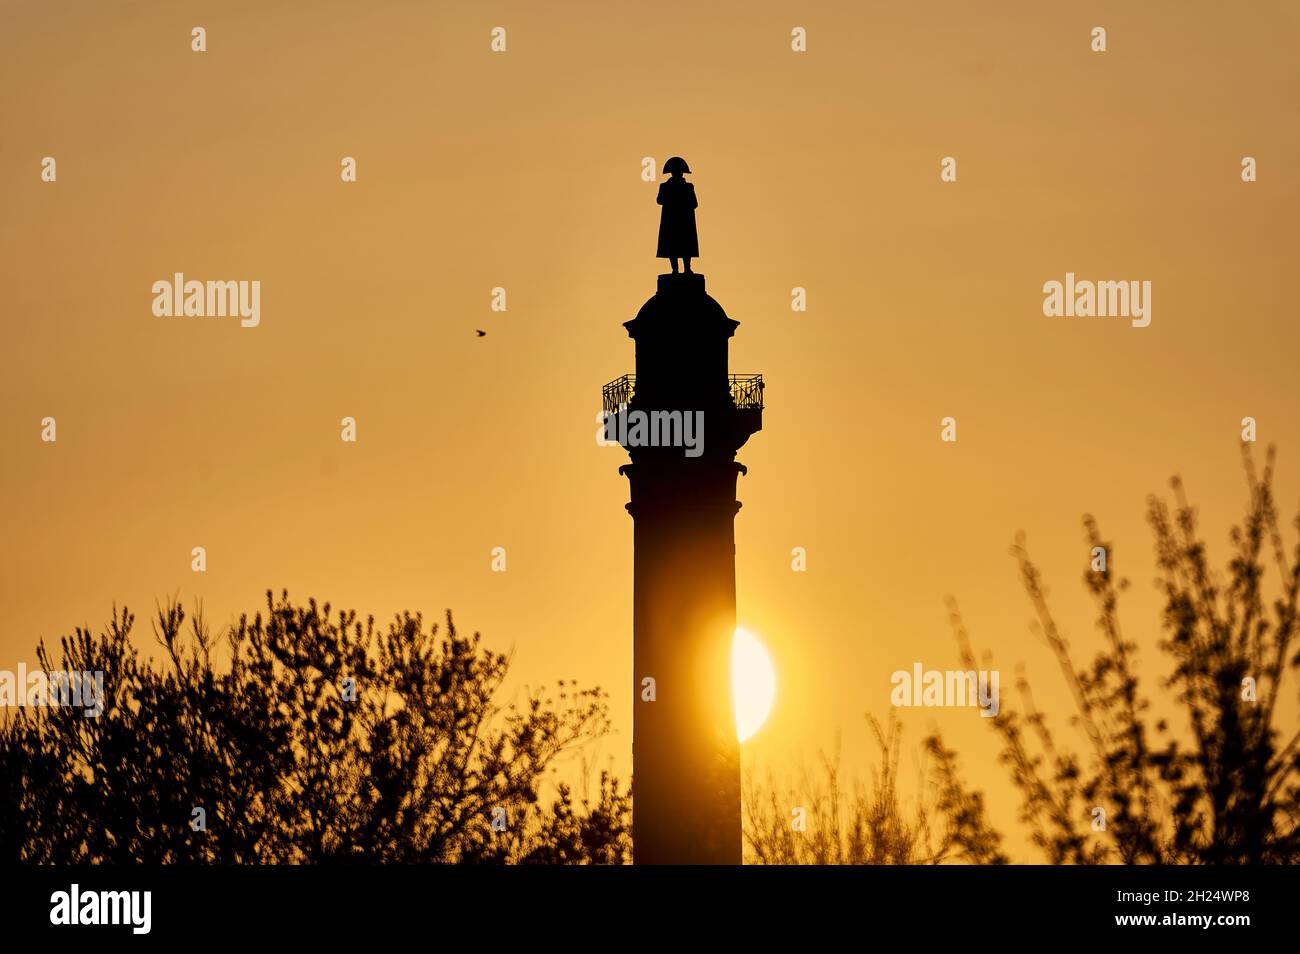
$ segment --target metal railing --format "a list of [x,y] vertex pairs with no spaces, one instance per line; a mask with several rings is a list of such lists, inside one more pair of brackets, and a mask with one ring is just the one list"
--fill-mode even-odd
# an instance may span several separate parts
[[[764,403],[764,384],[761,374],[733,374],[728,376],[729,393],[734,407],[745,410],[762,410]],[[621,407],[630,403],[635,392],[636,374],[629,374],[614,380],[602,387],[602,403],[604,411],[617,414]]]
[[621,407],[629,404],[635,389],[635,374],[623,376],[605,385],[602,390],[602,403],[604,411],[608,413],[618,413]]
[[732,374],[729,378],[730,395],[734,406],[738,409],[748,409],[763,410],[764,384],[761,374],[740,375]]

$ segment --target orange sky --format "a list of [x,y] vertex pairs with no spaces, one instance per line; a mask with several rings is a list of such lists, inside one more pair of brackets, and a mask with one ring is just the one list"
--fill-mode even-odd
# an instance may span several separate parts
[[[779,673],[778,707],[745,756],[778,769],[842,738],[848,769],[872,754],[864,713],[888,714],[891,671],[956,664],[942,597],[957,595],[977,643],[995,651],[1006,678],[1023,661],[1044,707],[1060,721],[1065,690],[1047,649],[1034,639],[1007,545],[1024,528],[1076,646],[1093,648],[1080,513],[1095,512],[1133,586],[1125,617],[1151,675],[1163,671],[1144,496],[1181,472],[1224,563],[1227,528],[1245,503],[1237,423],[1248,414],[1280,449],[1279,502],[1293,513],[1300,462],[1300,408],[1289,388],[1300,346],[1295,307],[1300,9],[1291,3],[911,3],[551,3],[45,3],[10,0],[0,8],[0,276],[6,296],[0,478],[0,669],[34,661],[34,641],[105,620],[114,601],[146,617],[158,596],[202,597],[215,621],[258,607],[267,586],[376,613],[453,608],[461,625],[516,653],[515,685],[572,677],[611,688],[620,734],[603,746],[625,772],[630,761],[631,539],[622,451],[594,442],[601,384],[633,369],[633,347],[621,326],[654,290],[655,186],[640,180],[641,157],[686,156],[699,198],[700,270],[738,328],[731,370],[766,375],[765,429],[744,447],[737,536],[738,620],[768,643]],[[151,283],[180,271],[193,278],[261,281],[262,325],[153,317]],[[1152,323],[1043,317],[1041,285],[1070,271],[1082,278],[1152,281]],[[972,710],[904,712],[909,741],[942,727],[1007,829],[1017,815],[991,734]],[[808,288],[808,313],[790,312],[791,287]],[[341,157],[357,157],[359,182],[340,182]],[[957,157],[958,182],[939,182],[939,160]],[[339,441],[341,417],[358,419],[358,443]],[[958,443],[940,443],[939,420],[957,418]],[[808,29],[808,53],[790,52],[791,27]],[[190,549],[207,547],[208,573],[190,572]],[[1244,155],[1258,158],[1259,182],[1240,182]],[[793,546],[808,548],[808,573],[790,572]],[[44,416],[58,419],[58,444],[39,441]],[[190,52],[190,29],[205,26],[209,52]],[[507,288],[508,312],[488,311],[493,286]],[[41,157],[57,158],[58,182],[40,182]],[[1089,50],[1094,25],[1108,28],[1108,52]],[[490,572],[492,547],[507,548],[508,572]],[[506,54],[488,50],[496,25],[508,29]]]

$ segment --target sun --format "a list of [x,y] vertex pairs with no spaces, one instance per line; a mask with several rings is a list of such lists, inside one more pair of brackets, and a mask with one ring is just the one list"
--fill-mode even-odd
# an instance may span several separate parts
[[770,714],[775,697],[776,679],[774,667],[766,648],[752,633],[737,627],[733,640],[731,669],[732,673],[732,688],[738,740],[744,743],[760,729]]

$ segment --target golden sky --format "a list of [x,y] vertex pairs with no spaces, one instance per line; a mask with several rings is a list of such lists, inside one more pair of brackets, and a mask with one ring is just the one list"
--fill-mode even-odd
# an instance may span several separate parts
[[[1025,529],[1076,647],[1094,648],[1080,514],[1095,512],[1133,589],[1124,616],[1151,676],[1163,671],[1144,497],[1181,472],[1224,563],[1227,528],[1247,499],[1238,453],[1240,419],[1256,417],[1261,442],[1280,446],[1279,503],[1293,514],[1300,463],[1300,407],[1291,388],[1300,342],[1294,296],[1300,168],[1300,9],[1293,3],[1122,3],[578,2],[6,2],[0,6],[0,278],[5,292],[0,475],[0,669],[34,661],[34,641],[105,620],[114,601],[146,615],[166,593],[202,598],[216,622],[258,607],[267,586],[385,616],[409,607],[437,618],[446,606],[494,647],[515,649],[515,686],[572,677],[611,688],[618,734],[603,750],[629,767],[632,531],[622,451],[595,443],[601,384],[633,369],[633,346],[621,326],[655,290],[656,186],[640,179],[642,157],[685,156],[695,173],[702,271],[710,292],[739,322],[730,367],[766,377],[765,427],[743,450],[737,540],[738,621],[766,641],[779,673],[777,709],[745,750],[747,763],[783,767],[842,738],[846,768],[864,767],[872,751],[863,713],[887,714],[893,670],[956,666],[943,596],[957,595],[978,645],[994,650],[1006,684],[1022,661],[1058,725],[1067,699],[1052,657],[1025,627],[1030,614],[1006,546]],[[153,316],[151,284],[178,271],[191,278],[261,281],[261,324]],[[991,735],[972,709],[903,712],[911,743],[940,726],[1008,829],[1017,811]],[[1152,282],[1152,323],[1043,316],[1043,283],[1078,277]],[[358,183],[340,182],[341,157],[357,158]],[[191,547],[207,547],[208,572],[190,572]],[[958,181],[939,182],[941,157],[958,159]],[[339,441],[341,417],[357,418],[358,442]],[[1259,181],[1241,182],[1241,157],[1257,157]],[[942,417],[958,419],[958,442],[939,441]],[[488,310],[493,286],[507,288],[508,312]],[[44,416],[57,418],[58,443],[40,442]],[[790,311],[792,287],[807,288],[808,312]],[[507,52],[489,50],[492,27],[507,28]],[[40,181],[43,156],[57,159],[57,183]],[[790,571],[794,546],[807,548],[808,572]],[[206,28],[208,52],[191,52],[192,27]],[[508,572],[490,572],[495,546],[507,548]],[[1108,29],[1108,52],[1089,49],[1096,25]],[[794,26],[807,29],[807,53],[789,49]]]

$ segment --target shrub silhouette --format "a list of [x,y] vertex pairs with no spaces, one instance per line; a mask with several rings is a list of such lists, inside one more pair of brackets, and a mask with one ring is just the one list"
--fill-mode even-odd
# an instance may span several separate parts
[[[159,608],[153,625],[164,656],[160,666],[140,656],[130,640],[134,617],[124,608],[98,637],[83,629],[62,640],[60,666],[53,666],[43,642],[37,655],[44,670],[104,671],[106,708],[98,719],[68,707],[18,709],[0,725],[0,858],[39,863],[309,863],[314,862],[617,863],[628,857],[630,796],[613,778],[602,774],[594,807],[562,784],[549,809],[540,800],[545,777],[558,758],[601,736],[608,728],[605,694],[561,684],[555,700],[533,692],[519,705],[495,702],[510,660],[457,633],[449,612],[444,633],[405,612],[384,628],[311,600],[305,607],[268,593],[265,613],[243,617],[225,633],[228,668],[213,664],[221,648],[198,611],[184,632],[185,613],[175,601]],[[206,831],[190,827],[195,808],[205,811]],[[502,809],[505,831],[493,829]]]
[[[820,757],[820,772],[801,771],[795,783],[779,783],[769,775],[763,781],[747,776],[744,797],[746,859],[748,863],[862,865],[966,863],[973,864],[1005,864],[1007,859],[999,848],[1001,837],[987,823],[981,794],[968,792],[961,781],[957,756],[935,736],[926,739],[917,799],[909,806],[898,790],[898,768],[901,755],[901,725],[894,714],[886,728],[875,717],[869,719],[878,747],[879,763],[872,773],[870,786],[854,785],[850,791],[841,782],[838,754]],[[803,809],[805,830],[795,831],[793,809]]]

